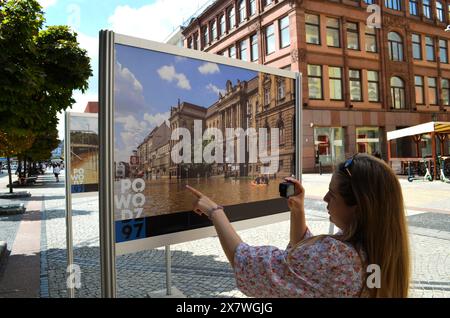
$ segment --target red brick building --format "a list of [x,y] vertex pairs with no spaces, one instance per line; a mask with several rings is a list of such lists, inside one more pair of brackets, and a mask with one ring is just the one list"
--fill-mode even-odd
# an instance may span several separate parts
[[99,109],[99,105],[98,102],[90,101],[86,106],[85,110],[83,111],[86,113],[98,113]]
[[[303,166],[305,172],[317,170],[317,159],[324,165],[331,165],[357,152],[367,152],[380,151],[385,159],[387,155],[386,132],[430,121],[450,121],[450,80],[449,47],[450,33],[444,32],[450,21],[450,1],[419,0],[217,0],[184,28],[184,42],[186,47],[303,73]],[[392,155],[401,157],[416,156],[416,147],[411,140],[404,138],[392,144]],[[431,155],[431,137],[423,136],[420,146],[420,155]],[[369,4],[377,4],[379,9],[379,21],[366,9]],[[444,147],[445,155],[450,153],[450,144],[448,138]],[[373,28],[370,22],[380,22],[380,28]]]

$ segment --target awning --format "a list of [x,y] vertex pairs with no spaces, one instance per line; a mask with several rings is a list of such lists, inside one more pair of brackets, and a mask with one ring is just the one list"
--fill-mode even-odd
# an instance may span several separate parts
[[387,139],[388,141],[404,137],[431,133],[433,132],[441,134],[450,134],[450,122],[430,122],[428,123],[422,124],[402,129],[393,131],[387,133]]

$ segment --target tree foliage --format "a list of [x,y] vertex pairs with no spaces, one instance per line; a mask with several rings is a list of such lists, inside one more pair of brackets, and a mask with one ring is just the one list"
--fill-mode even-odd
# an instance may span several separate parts
[[75,101],[72,96],[74,90],[85,92],[88,88],[88,80],[92,73],[90,62],[87,51],[79,47],[76,33],[66,26],[51,26],[43,28],[45,21],[41,6],[36,0],[0,0],[0,155],[8,157],[19,155],[42,159],[49,153],[49,148],[57,146],[57,137],[56,128],[58,123],[57,114],[72,106]]

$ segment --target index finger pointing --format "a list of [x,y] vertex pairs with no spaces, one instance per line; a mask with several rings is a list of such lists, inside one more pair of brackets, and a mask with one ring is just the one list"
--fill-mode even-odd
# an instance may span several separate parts
[[199,198],[203,196],[203,194],[197,190],[193,188],[188,185],[186,185],[186,188],[193,194]]

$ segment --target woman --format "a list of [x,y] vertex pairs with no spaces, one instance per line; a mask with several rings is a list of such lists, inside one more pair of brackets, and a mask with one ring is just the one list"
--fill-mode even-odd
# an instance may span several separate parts
[[[379,159],[365,154],[358,154],[340,165],[332,177],[328,192],[324,197],[331,220],[341,231],[334,235],[313,236],[307,227],[305,219],[304,202],[305,191],[300,182],[289,177],[285,180],[295,184],[296,194],[288,199],[288,205],[291,212],[290,243],[285,251],[270,246],[252,247],[244,243],[233,228],[225,214],[223,208],[193,188],[186,186],[198,198],[194,204],[194,211],[199,214],[206,214],[212,221],[217,231],[222,247],[235,272],[237,285],[242,292],[251,297],[407,297],[410,277],[408,240],[404,207],[402,193],[399,181],[389,166]],[[372,285],[367,283],[373,272],[368,270],[373,263],[381,270]]]

